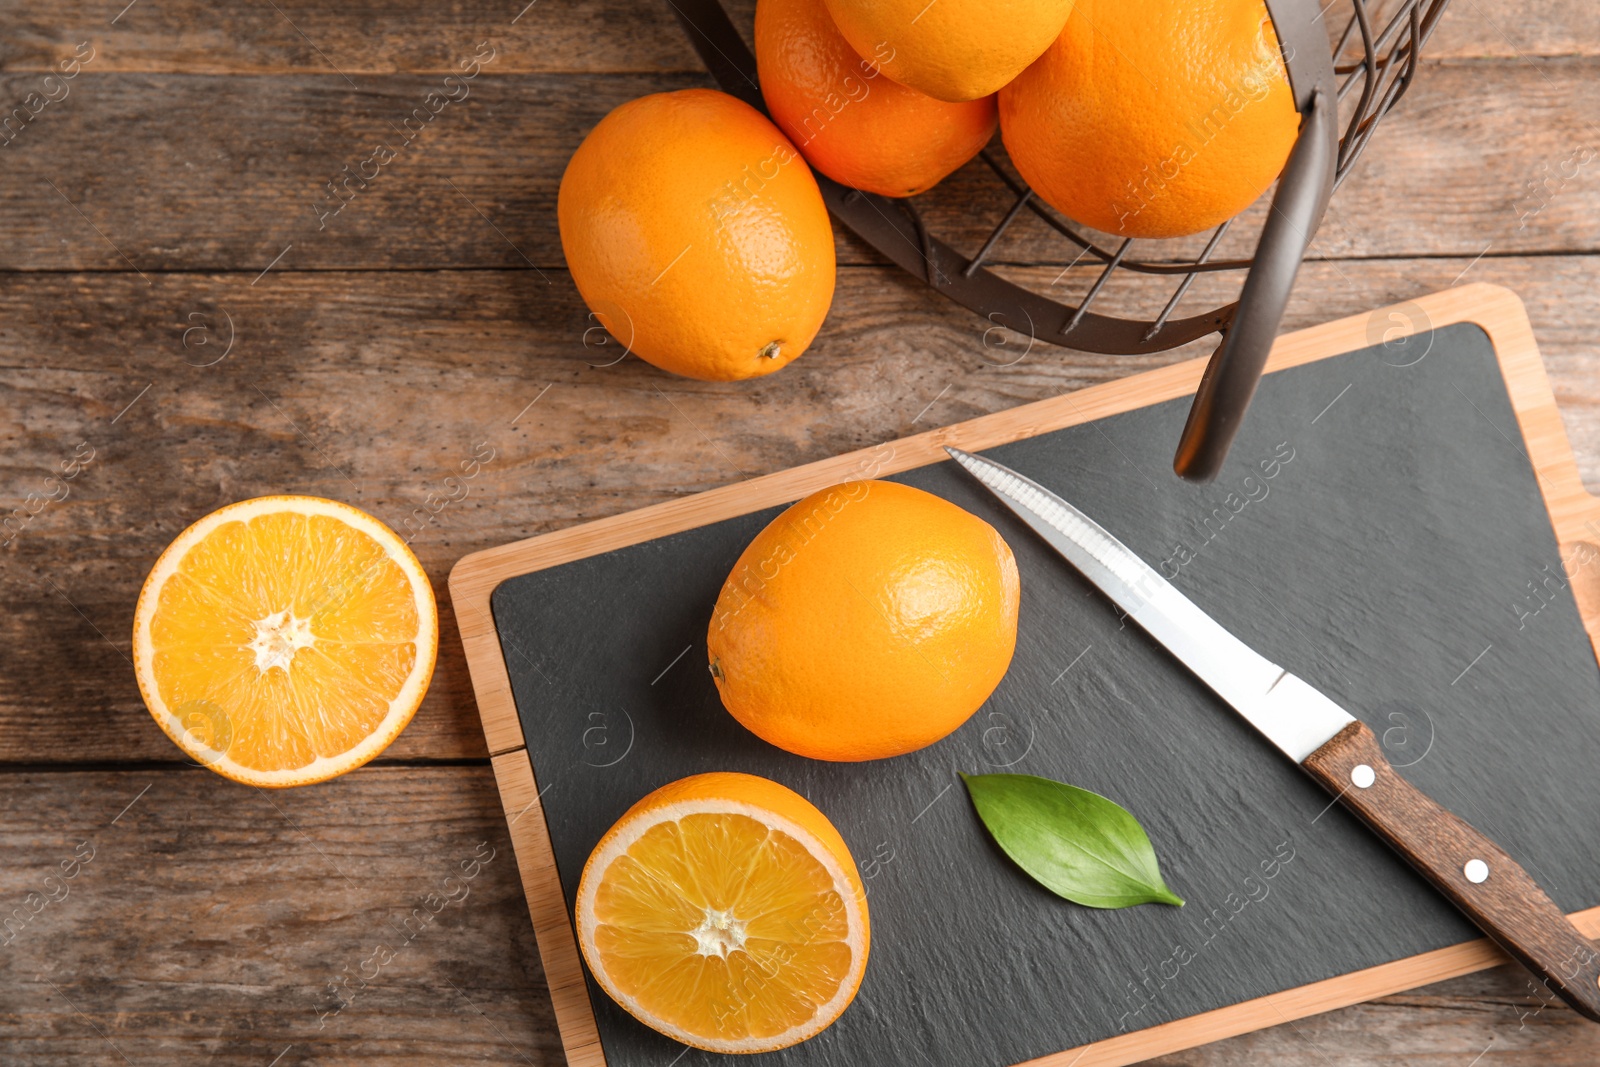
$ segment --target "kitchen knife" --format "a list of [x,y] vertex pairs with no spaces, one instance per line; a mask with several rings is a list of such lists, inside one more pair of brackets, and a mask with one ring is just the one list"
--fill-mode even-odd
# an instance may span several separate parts
[[1070,503],[1001,464],[949,447],[949,454],[1185,666],[1403,857],[1485,933],[1584,1017],[1600,1022],[1600,949],[1580,932],[1517,863],[1487,837],[1433,801],[1402,778],[1386,760],[1372,731],[1306,682],[1263,657],[1225,629],[1128,548]]

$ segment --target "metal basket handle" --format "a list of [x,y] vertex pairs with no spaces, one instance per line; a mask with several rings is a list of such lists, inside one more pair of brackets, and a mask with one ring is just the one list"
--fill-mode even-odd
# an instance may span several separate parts
[[1314,0],[1265,0],[1277,33],[1294,97],[1302,118],[1299,135],[1283,170],[1234,317],[1209,362],[1194,399],[1174,459],[1174,470],[1183,478],[1202,482],[1216,477],[1252,398],[1273,344],[1301,262],[1319,226],[1334,187],[1339,149],[1338,107],[1333,62],[1320,12]]

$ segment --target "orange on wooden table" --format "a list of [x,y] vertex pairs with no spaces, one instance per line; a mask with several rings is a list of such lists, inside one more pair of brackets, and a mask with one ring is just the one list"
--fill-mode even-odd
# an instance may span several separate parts
[[582,873],[574,910],[582,954],[601,987],[637,1019],[680,1042],[716,1052],[754,1053],[784,1048],[813,1036],[835,1021],[855,996],[866,966],[870,939],[865,890],[845,841],[827,818],[803,797],[778,783],[747,774],[720,772],[692,776],[659,788],[631,807],[595,847]]
[[748,729],[774,745],[810,758],[850,762],[899,755],[927,746],[957,729],[983,704],[1007,672],[1015,647],[1021,583],[1012,551],[991,524],[940,497],[893,481],[859,481],[823,489],[787,509],[756,537],[738,559],[716,602],[707,638],[711,670],[726,709]]
[[910,196],[930,188],[974,156],[989,141],[998,124],[994,96],[952,104],[885,78],[872,61],[857,54],[836,27],[823,0],[758,0],[755,22],[755,47],[762,93],[774,120],[812,165],[832,179],[858,189],[895,197]]
[[185,529],[159,557],[142,588],[135,612],[133,646],[137,682],[149,711],[164,731],[190,756],[231,779],[259,786],[291,786],[321,781],[360,766],[380,753],[408,724],[426,691],[435,663],[438,640],[437,610],[430,583],[412,552],[390,528],[355,507],[322,498],[281,495],[246,500],[221,508]]
[[577,288],[595,318],[617,341],[648,362],[674,373],[708,380],[736,380],[773,373],[800,355],[816,336],[830,306],[836,280],[832,226],[815,180],[801,156],[773,123],[749,105],[716,90],[690,89],[644,96],[616,107],[589,133],[566,166],[558,196],[558,219],[563,250]]
[[892,79],[943,101],[973,100],[993,94],[1042,54],[1060,33],[1074,0],[825,0],[841,33],[858,54],[875,62]]
[[1171,238],[1205,231],[1242,212],[1276,180],[1297,137],[1299,121],[1276,36],[1263,0],[1079,0],[1052,47],[999,94],[1003,143],[1020,174],[1040,197],[1075,221],[1107,233],[1138,238]]

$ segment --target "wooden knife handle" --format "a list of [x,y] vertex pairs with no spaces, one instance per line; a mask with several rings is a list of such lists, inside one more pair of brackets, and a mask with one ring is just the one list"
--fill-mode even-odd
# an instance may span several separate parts
[[1496,943],[1544,981],[1550,990],[1587,1018],[1600,1022],[1600,947],[1582,935],[1525,871],[1490,839],[1407,783],[1387,762],[1371,729],[1356,721],[1303,760],[1304,768],[1431,882]]

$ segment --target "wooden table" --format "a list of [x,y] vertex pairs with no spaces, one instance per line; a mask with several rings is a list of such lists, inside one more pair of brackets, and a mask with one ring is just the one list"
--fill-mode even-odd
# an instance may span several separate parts
[[[257,0],[215,7],[187,0],[13,0],[0,9],[0,106],[56,96],[0,135],[0,418],[4,507],[22,506],[74,454],[93,460],[0,549],[0,915],[27,918],[0,939],[0,1062],[14,1064],[560,1063],[560,1047],[443,584],[462,554],[1205,353],[1206,346],[1135,360],[1040,349],[1009,368],[986,359],[984,324],[842,237],[838,294],[821,338],[793,368],[754,383],[706,384],[671,377],[602,344],[564,269],[555,223],[556,183],[578,139],[613,105],[650,91],[710,84],[664,5],[650,0],[457,0],[450,4]],[[1455,0],[1415,87],[1334,202],[1285,324],[1302,326],[1472,279],[1509,284],[1527,301],[1587,484],[1600,489],[1600,387],[1589,338],[1600,313],[1600,135],[1591,105],[1600,87],[1600,9],[1585,0]],[[327,785],[269,794],[188,766],[146,715],[128,659],[133,600],[153,558],[184,525],[225,502],[276,491],[336,496],[405,529],[441,595],[444,640],[432,690],[416,720],[381,760]],[[1173,1056],[1162,1063],[1590,1065],[1600,1059],[1600,1030],[1533,996],[1523,974],[1505,968]],[[1004,205],[970,170],[952,178],[934,222],[969,250]],[[1060,273],[1060,247],[1028,227],[997,254],[1013,273],[1048,285]],[[414,111],[471,57],[483,63],[467,94],[422,121]],[[443,480],[464,459],[490,455],[465,498],[441,507]],[[336,201],[326,186],[362,169],[380,140],[398,150]],[[44,80],[76,54],[74,78]],[[464,882],[461,863],[491,856]]]

